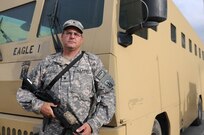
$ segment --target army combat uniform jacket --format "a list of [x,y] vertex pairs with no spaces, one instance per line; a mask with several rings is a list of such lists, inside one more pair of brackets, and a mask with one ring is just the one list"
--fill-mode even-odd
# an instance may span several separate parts
[[[83,123],[85,119],[89,116],[89,111],[91,107],[91,100],[97,90],[98,95],[97,100],[98,105],[95,107],[93,115],[90,116],[86,122],[91,126],[92,130],[92,135],[97,135],[100,127],[105,124],[109,123],[115,111],[115,105],[114,84],[113,80],[104,68],[102,63],[100,59],[95,55],[86,52],[80,60],[73,66],[55,83],[51,89],[58,97],[61,101],[64,108],[67,109],[69,105],[77,117],[78,117],[79,121]],[[60,71],[61,71],[69,64],[62,55],[62,53],[56,53],[48,56],[43,60],[33,69],[29,75],[29,78],[38,89],[42,89],[46,87]],[[41,106],[43,105],[44,101],[36,98],[32,93],[24,89],[20,88],[17,92],[17,100],[19,103],[25,110],[34,112],[39,114]],[[41,131],[41,134],[50,135],[58,135],[62,133],[63,128],[57,119],[53,118],[49,124],[44,127],[44,130]],[[97,88],[94,87],[97,86]]]

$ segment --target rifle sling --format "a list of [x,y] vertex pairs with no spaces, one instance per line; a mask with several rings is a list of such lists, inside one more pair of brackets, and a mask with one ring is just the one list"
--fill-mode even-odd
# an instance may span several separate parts
[[84,53],[86,52],[82,51],[82,53],[76,58],[68,65],[53,79],[45,89],[48,90],[50,90],[52,87],[62,76],[64,74],[78,61],[82,58]]

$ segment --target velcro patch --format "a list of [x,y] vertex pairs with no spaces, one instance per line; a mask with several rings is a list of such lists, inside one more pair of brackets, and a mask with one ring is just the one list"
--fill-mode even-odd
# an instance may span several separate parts
[[106,87],[110,89],[113,88],[114,84],[114,83],[111,77],[106,71],[102,69],[103,70],[100,70],[96,76],[97,80],[98,79],[100,83],[101,84]]
[[100,70],[96,76],[97,79],[100,80],[106,75],[106,71],[104,70]]

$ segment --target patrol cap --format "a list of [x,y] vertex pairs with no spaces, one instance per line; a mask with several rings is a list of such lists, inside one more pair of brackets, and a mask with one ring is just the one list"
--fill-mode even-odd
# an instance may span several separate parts
[[82,33],[83,33],[83,29],[84,29],[83,25],[81,24],[82,23],[76,20],[70,19],[72,20],[67,20],[63,25],[63,30],[64,30],[68,27],[74,27],[78,28],[81,32]]

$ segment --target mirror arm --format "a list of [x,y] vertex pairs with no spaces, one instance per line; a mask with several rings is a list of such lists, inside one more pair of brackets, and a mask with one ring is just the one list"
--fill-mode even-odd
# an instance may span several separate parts
[[117,38],[118,40],[118,42],[121,46],[126,47],[130,46],[132,43],[132,34],[133,34],[137,31],[141,29],[148,28],[150,28],[158,26],[158,22],[150,21],[146,21],[148,22],[144,22],[137,25],[133,26],[126,30],[126,32],[118,32]]
[[137,31],[141,29],[148,28],[150,28],[158,26],[158,22],[152,21],[145,21],[147,22],[143,22],[139,24],[133,26],[127,29],[126,33],[131,35],[135,33]]

